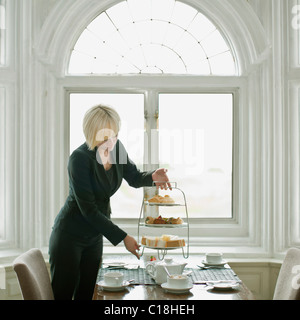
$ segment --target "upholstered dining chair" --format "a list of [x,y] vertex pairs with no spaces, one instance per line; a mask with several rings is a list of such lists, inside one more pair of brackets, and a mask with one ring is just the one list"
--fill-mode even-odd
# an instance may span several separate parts
[[276,284],[275,291],[274,290],[273,300],[300,300],[300,249],[296,248],[290,248],[287,252],[281,267]]
[[24,300],[54,300],[53,293],[47,268],[42,254],[40,250],[35,248],[26,252],[15,259],[13,263],[13,268],[17,275],[21,290],[22,294]]

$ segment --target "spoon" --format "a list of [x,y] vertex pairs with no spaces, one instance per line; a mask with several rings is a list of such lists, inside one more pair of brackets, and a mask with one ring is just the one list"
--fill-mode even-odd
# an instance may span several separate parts
[[226,269],[226,267],[224,266],[206,266],[196,265],[201,269]]
[[164,268],[168,276],[171,277],[171,276],[166,266],[164,266]]

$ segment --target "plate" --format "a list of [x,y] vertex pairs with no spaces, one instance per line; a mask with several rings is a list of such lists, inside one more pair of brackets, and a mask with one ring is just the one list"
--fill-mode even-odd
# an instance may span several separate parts
[[151,205],[166,206],[183,206],[183,204],[173,203],[158,203],[150,202],[146,201],[145,203],[151,206]]
[[126,263],[122,262],[103,262],[103,265],[105,265],[109,267],[123,267],[127,264]]
[[187,223],[177,224],[146,224],[145,222],[145,226],[147,227],[162,228],[174,228],[183,227],[187,225]]
[[161,283],[161,287],[165,290],[171,293],[180,294],[189,292],[189,290],[193,288],[193,285],[188,286],[190,287],[184,288],[175,288],[169,287],[167,283],[163,283],[162,285]]
[[233,290],[238,288],[239,287],[239,283],[235,281],[225,281],[209,282],[209,280],[206,284],[211,287],[217,290]]
[[224,260],[223,260],[219,263],[212,264],[207,262],[205,261],[207,260],[202,260],[202,264],[204,264],[206,266],[223,266],[228,262]]
[[183,248],[185,246],[170,247],[155,247],[144,245],[142,245],[143,247],[151,249],[167,250],[171,250]]
[[125,289],[129,284],[130,286],[130,282],[128,281],[124,281],[122,286],[112,286],[106,285],[104,281],[100,281],[97,283],[103,290],[115,292],[117,291],[121,291]]

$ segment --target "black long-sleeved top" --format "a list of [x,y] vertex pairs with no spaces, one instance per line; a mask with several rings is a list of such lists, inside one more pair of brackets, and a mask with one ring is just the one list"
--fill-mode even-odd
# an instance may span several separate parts
[[111,154],[115,168],[114,177],[116,183],[110,184],[103,165],[97,151],[96,147],[92,152],[85,143],[75,150],[70,156],[68,165],[69,185],[69,194],[64,205],[55,220],[53,228],[58,228],[78,237],[94,237],[101,234],[107,238],[115,246],[124,239],[127,234],[110,220],[111,209],[110,204],[110,197],[119,189],[123,178],[127,181],[130,186],[137,188],[144,186],[151,186],[153,182],[152,177],[153,171],[145,172],[139,171],[134,163],[130,160],[126,151],[122,143],[118,140]]

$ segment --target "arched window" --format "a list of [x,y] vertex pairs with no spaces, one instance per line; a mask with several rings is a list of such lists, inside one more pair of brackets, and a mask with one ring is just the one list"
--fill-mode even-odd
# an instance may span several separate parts
[[[234,89],[230,89],[226,81],[214,88],[202,87],[208,77],[217,79],[219,75],[236,76],[236,65],[234,56],[228,41],[217,26],[202,13],[189,5],[177,0],[125,0],[102,11],[82,32],[71,51],[68,72],[72,79],[80,83],[75,91],[70,90],[70,153],[84,141],[81,126],[83,116],[87,109],[94,105],[101,103],[113,106],[121,116],[122,122],[119,138],[124,144],[129,154],[141,169],[149,170],[158,167],[164,167],[169,169],[171,180],[177,182],[180,187],[188,193],[191,218],[233,218],[232,189],[233,137],[234,119]],[[129,219],[138,217],[143,190],[133,190],[124,183],[112,199],[113,217]],[[121,75],[127,80],[119,84],[116,75]],[[158,79],[162,79],[159,88],[153,88]],[[97,81],[92,89],[88,81]],[[189,82],[182,80],[185,75],[189,78]],[[106,79],[99,82],[97,76]],[[143,84],[138,80],[143,78]]]
[[176,0],[126,0],[104,11],[87,26],[76,43],[72,52],[69,65],[69,74],[187,74],[210,75],[234,75],[236,71],[234,58],[228,44],[217,27],[205,16],[193,7]]

